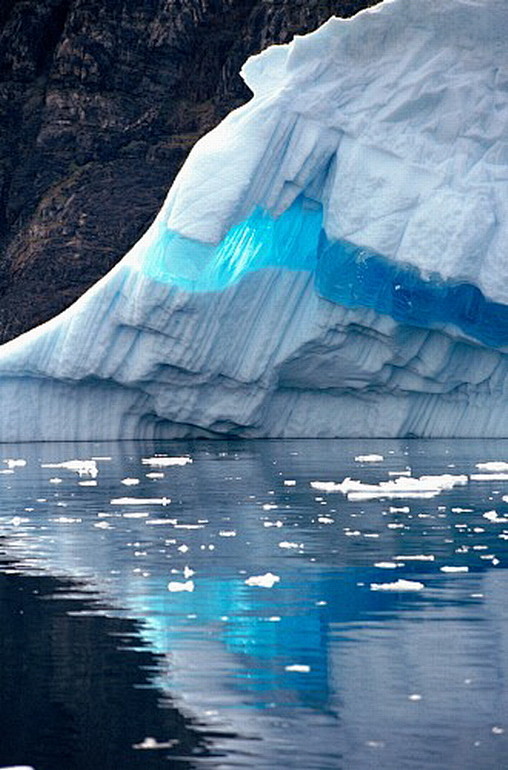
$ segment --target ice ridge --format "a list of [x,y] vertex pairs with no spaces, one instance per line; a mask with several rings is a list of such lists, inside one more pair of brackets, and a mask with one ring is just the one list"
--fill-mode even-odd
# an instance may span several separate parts
[[316,32],[250,58],[241,72],[255,96],[195,146],[151,228],[119,265],[64,314],[0,348],[0,439],[4,441],[48,439],[98,439],[227,435],[252,436],[508,436],[508,415],[505,411],[508,331],[508,137],[508,68],[507,63],[508,7],[500,0],[387,0],[349,20],[332,18]]

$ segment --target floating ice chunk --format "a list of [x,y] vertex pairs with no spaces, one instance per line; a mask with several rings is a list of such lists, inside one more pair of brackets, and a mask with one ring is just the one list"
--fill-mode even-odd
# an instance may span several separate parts
[[391,583],[371,583],[370,586],[371,590],[378,591],[399,591],[403,592],[408,591],[421,591],[425,586],[423,583],[416,581],[400,579]]
[[444,491],[458,485],[465,485],[469,479],[466,475],[443,474],[434,476],[424,475],[419,478],[407,477],[400,477],[375,484],[369,484],[346,477],[341,483],[317,481],[309,482],[312,488],[325,492],[340,492],[344,494],[351,500],[365,500],[379,498],[432,498]]
[[497,511],[493,510],[483,513],[483,518],[495,523],[508,523],[508,517],[503,517],[498,515]]
[[7,458],[2,462],[6,463],[9,469],[13,469],[19,467],[23,467],[27,465],[27,461],[24,459]]
[[263,526],[268,528],[271,527],[281,528],[283,526],[283,522],[281,520],[278,520],[274,521],[265,521],[263,522]]
[[309,673],[311,670],[311,666],[304,664],[291,664],[285,666],[285,671],[289,672],[302,673]]
[[79,487],[80,486],[87,487],[93,487],[97,486],[97,482],[94,478],[89,480],[82,480],[78,482]]
[[264,511],[268,511],[277,509],[279,505],[275,504],[265,503],[267,504],[263,504],[262,508]]
[[236,537],[237,533],[235,530],[220,530],[219,532],[219,536],[222,537]]
[[392,513],[410,513],[410,509],[411,510],[409,506],[390,506],[389,508],[389,512]]
[[296,480],[290,479],[285,479],[283,483],[285,487],[286,486],[291,487],[296,486]]
[[61,478],[57,477],[53,477],[49,479],[49,483],[54,484],[58,484],[62,483],[63,480]]
[[280,582],[280,577],[270,572],[269,572],[262,575],[252,576],[248,578],[244,581],[246,585],[252,586],[256,586],[260,587],[269,588],[273,587],[276,583]]
[[336,521],[333,518],[324,516],[320,516],[317,520],[319,523],[326,524],[332,524]]
[[126,486],[131,486],[138,485],[141,481],[137,478],[135,478],[127,477],[123,479],[122,478],[121,483]]
[[115,498],[110,500],[110,505],[159,505],[166,506],[171,503],[171,498],[166,497],[158,498],[140,498],[122,497],[120,498]]
[[377,568],[387,569],[391,569],[396,568],[400,566],[398,563],[390,561],[380,561],[382,562],[377,562],[373,565]]
[[193,592],[195,587],[193,580],[187,580],[182,582],[178,581],[170,581],[167,587],[169,592]]
[[475,473],[470,475],[471,481],[508,481],[508,473],[504,472],[493,472],[491,473]]
[[469,567],[465,565],[461,566],[445,565],[441,567],[440,566],[440,571],[447,573],[465,573],[469,572]]
[[508,471],[508,462],[502,461],[488,461],[490,462],[477,463],[475,467],[481,470],[492,472]]
[[432,554],[415,554],[411,555],[398,555],[394,557],[395,560],[400,561],[434,561],[436,557]]
[[286,549],[297,549],[303,547],[303,544],[300,544],[296,542],[286,541],[282,541],[278,543],[279,548]]
[[359,455],[354,458],[356,462],[365,463],[375,463],[384,461],[384,456],[379,454],[367,454],[365,455]]
[[176,456],[172,457],[162,456],[153,456],[155,457],[143,458],[141,459],[142,464],[157,467],[163,467],[184,466],[193,462],[192,458],[189,456]]
[[413,702],[418,702],[422,700],[422,698],[421,694],[415,693],[413,693],[408,696],[408,700],[409,700]]
[[77,459],[73,460],[65,461],[58,463],[45,463],[41,464],[41,468],[60,469],[67,469],[77,473],[79,476],[88,475],[93,477],[97,476],[99,471],[95,460],[82,460]]
[[133,744],[132,748],[138,750],[151,750],[168,749],[178,745],[179,741],[178,739],[172,739],[168,741],[158,741],[152,737],[145,737],[143,741],[137,744]]

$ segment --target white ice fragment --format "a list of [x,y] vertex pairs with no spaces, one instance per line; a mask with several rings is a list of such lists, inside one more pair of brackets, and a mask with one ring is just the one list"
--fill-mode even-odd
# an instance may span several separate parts
[[390,561],[381,561],[375,563],[374,566],[378,568],[387,569],[391,569],[396,568],[400,566],[398,563]]
[[311,670],[311,666],[304,664],[291,664],[285,666],[285,671],[289,672],[302,673],[309,673]]
[[432,554],[412,554],[410,555],[398,555],[393,558],[397,561],[434,561],[436,557]]
[[461,566],[451,566],[453,565],[447,565],[440,567],[440,571],[447,573],[465,573],[469,572],[469,567],[465,565]]
[[196,572],[187,565],[184,568],[183,573],[184,577],[186,580],[193,576]]
[[23,467],[27,465],[27,461],[25,459],[7,458],[2,462],[6,463],[9,469],[13,469],[19,467]]
[[275,504],[265,503],[267,504],[263,504],[262,509],[266,511],[268,511],[273,510],[278,508],[278,506],[279,505]]
[[491,522],[496,523],[508,523],[508,517],[499,516],[496,510],[492,510],[484,513],[483,517]]
[[162,472],[153,471],[155,472],[150,472],[146,474],[146,478],[153,479],[160,479],[164,478],[165,474]]
[[58,484],[62,483],[63,480],[61,478],[57,477],[53,477],[49,479],[49,483],[54,484]]
[[470,478],[473,481],[508,481],[508,473],[502,472],[497,473],[491,472],[493,473],[479,473],[471,474]]
[[220,530],[219,532],[219,536],[222,537],[235,537],[238,533],[234,530]]
[[142,458],[141,462],[145,465],[149,465],[155,467],[163,467],[184,466],[193,462],[192,458],[188,456],[177,456],[173,457],[161,456],[153,456],[155,457]]
[[482,462],[475,464],[477,469],[491,472],[508,471],[508,462],[502,461],[490,461],[488,462]]
[[375,463],[384,461],[384,456],[379,454],[367,454],[365,455],[359,455],[354,458],[356,462],[363,463]]
[[303,544],[295,543],[297,542],[286,541],[282,541],[278,543],[279,548],[286,549],[297,549],[303,547]]
[[80,476],[88,475],[94,477],[98,476],[98,468],[95,460],[82,460],[76,459],[74,460],[65,461],[58,463],[45,463],[41,464],[41,468],[66,469],[75,472]]
[[389,506],[389,512],[392,513],[410,513],[410,509],[411,510],[409,506]]
[[336,521],[332,518],[324,516],[320,516],[317,520],[319,523],[326,524],[332,524]]
[[499,726],[493,726],[491,730],[492,734],[497,735],[499,735],[504,734],[505,730],[505,729]]
[[252,586],[256,586],[260,587],[269,588],[273,587],[276,583],[280,582],[280,577],[270,572],[269,572],[262,575],[252,576],[248,578],[244,581],[246,585]]
[[285,479],[283,483],[285,487],[286,486],[291,487],[296,486],[296,480],[290,479]]
[[123,479],[122,478],[121,483],[126,486],[134,486],[139,484],[140,482],[139,478],[127,477]]
[[167,587],[170,592],[194,592],[194,582],[191,580],[187,580],[183,582],[175,581],[170,581]]
[[173,747],[179,743],[179,739],[172,739],[168,741],[158,741],[152,737],[146,737],[143,741],[137,744],[133,744],[132,748],[139,750],[149,750],[168,749]]
[[280,528],[283,526],[283,522],[279,520],[277,520],[273,522],[271,521],[267,521],[263,522],[263,526],[266,527],[275,527]]
[[189,547],[185,544],[183,544],[179,546],[177,550],[182,553],[186,553],[189,551]]
[[79,486],[88,487],[93,487],[97,486],[97,482],[94,478],[89,480],[80,480],[78,483]]
[[417,702],[421,700],[422,698],[421,694],[415,693],[408,695],[408,698],[410,701]]
[[370,586],[371,590],[378,591],[399,591],[403,592],[408,591],[421,591],[425,586],[423,583],[416,581],[400,579],[391,583],[371,583]]
[[122,497],[120,498],[115,498],[110,500],[110,505],[159,505],[166,506],[171,503],[171,499],[166,497],[158,498],[138,498]]
[[443,491],[452,488],[457,485],[466,485],[469,478],[465,475],[442,474],[433,476],[425,475],[418,478],[400,476],[397,478],[375,484],[369,484],[346,477],[341,483],[317,481],[310,482],[311,487],[323,492],[340,492],[344,494],[351,500],[365,500],[379,498],[421,498],[425,499],[435,497]]
[[458,514],[465,513],[469,513],[473,512],[473,509],[469,508],[456,507],[452,507],[451,510],[452,513],[456,513]]

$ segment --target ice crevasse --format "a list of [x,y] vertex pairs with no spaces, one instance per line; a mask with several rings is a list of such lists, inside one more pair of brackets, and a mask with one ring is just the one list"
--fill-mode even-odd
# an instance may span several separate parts
[[508,436],[508,6],[505,0],[387,0],[346,20],[333,17],[317,31],[251,57],[241,71],[254,96],[196,144],[151,228],[113,270],[62,315],[0,348],[0,440],[101,439],[230,435],[247,437],[338,436]]

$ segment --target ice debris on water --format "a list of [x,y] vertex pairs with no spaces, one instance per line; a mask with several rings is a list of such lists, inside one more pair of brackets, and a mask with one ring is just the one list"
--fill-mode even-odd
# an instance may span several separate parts
[[186,580],[182,582],[180,581],[170,581],[167,587],[169,592],[193,592],[195,587],[193,580]]
[[149,465],[155,467],[178,467],[184,466],[193,462],[192,458],[189,456],[176,456],[172,457],[164,456],[152,456],[154,457],[142,458],[141,462],[145,465]]
[[370,484],[347,477],[341,482],[311,481],[309,486],[319,491],[330,493],[340,492],[346,495],[348,499],[358,501],[379,498],[421,498],[425,499],[435,497],[445,490],[451,489],[455,486],[467,484],[468,479],[467,475],[441,474],[443,475],[424,475],[418,478],[408,477],[400,477],[386,481],[382,481],[378,484]]
[[95,460],[83,460],[76,459],[72,460],[56,463],[45,463],[41,464],[41,468],[58,469],[66,469],[78,473],[79,476],[84,476],[88,475],[93,477],[97,476],[99,472],[97,464]]
[[306,664],[291,664],[285,666],[285,671],[289,672],[300,673],[308,673],[311,671],[311,667]]
[[359,455],[354,458],[356,462],[363,463],[375,463],[383,461],[384,459],[383,455],[377,454],[368,454],[364,455]]
[[371,583],[370,586],[371,590],[376,591],[398,591],[402,592],[419,591],[426,587],[422,582],[404,579],[400,579],[390,583]]
[[260,587],[269,588],[273,587],[276,583],[280,582],[280,577],[270,572],[268,572],[262,575],[251,576],[244,581],[246,585],[252,586],[256,586]]

